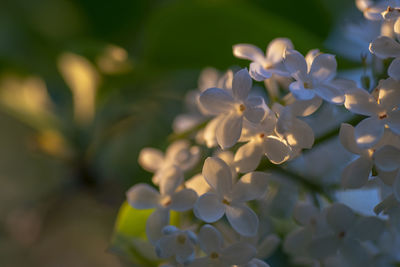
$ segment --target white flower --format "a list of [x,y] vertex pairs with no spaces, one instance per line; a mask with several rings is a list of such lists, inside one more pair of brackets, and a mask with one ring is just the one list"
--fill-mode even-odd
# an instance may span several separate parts
[[357,143],[361,148],[370,148],[377,143],[382,137],[384,133],[385,127],[387,127],[395,133],[400,135],[400,111],[398,108],[400,101],[400,90],[398,90],[400,83],[390,78],[385,80],[381,80],[376,90],[378,94],[377,100],[363,89],[356,89],[347,91],[346,94],[345,107],[352,112],[357,114],[361,114],[369,117],[361,121],[355,128],[355,135]]
[[170,209],[181,212],[186,211],[192,208],[197,199],[197,195],[196,192],[190,189],[184,189],[178,190],[178,188],[183,182],[183,175],[177,167],[171,167],[170,170],[175,169],[175,172],[180,173],[180,175],[173,175],[166,179],[162,179],[160,182],[160,192],[147,184],[141,183],[135,185],[128,190],[126,194],[128,203],[133,207],[137,209],[156,209],[150,216],[147,221],[146,228],[146,232],[149,239],[152,242],[156,241],[160,234],[161,229],[169,220],[169,211]]
[[178,263],[183,263],[190,262],[194,257],[194,253],[195,245],[197,241],[196,235],[191,231],[187,230],[183,231],[173,226],[165,226],[162,231],[163,235],[156,243],[156,253],[158,257],[163,258],[169,258],[175,255],[175,258]]
[[253,258],[256,253],[256,249],[252,246],[246,243],[242,242],[235,243],[227,247],[224,247],[223,240],[222,236],[219,231],[210,225],[204,225],[200,230],[198,237],[201,249],[205,252],[206,255],[207,256],[195,259],[188,267],[204,267],[208,266],[217,267],[230,267],[233,265],[237,265],[246,264]]
[[389,14],[387,14],[392,12],[393,11],[387,10],[389,6],[398,6],[398,1],[394,0],[375,1],[371,0],[356,0],[356,5],[359,10],[363,12],[365,18],[369,19],[370,20],[380,20],[389,18]]
[[244,203],[260,197],[265,194],[269,177],[266,173],[256,172],[246,174],[235,184],[233,184],[231,171],[229,167],[225,162],[218,158],[210,157],[206,159],[203,168],[203,175],[207,182],[213,190],[213,192],[206,193],[199,198],[194,207],[194,213],[200,219],[208,223],[214,222],[218,220],[225,214],[233,229],[242,235],[247,236],[253,236],[257,233],[258,225],[258,216]]
[[263,119],[265,112],[265,104],[262,97],[248,97],[252,85],[252,81],[246,69],[242,69],[235,74],[233,79],[231,92],[220,88],[210,88],[203,92],[200,97],[200,103],[211,115],[220,115],[219,125],[216,125],[216,138],[219,145],[224,149],[233,146],[238,140],[242,130],[243,118],[255,123],[257,123]]
[[277,136],[274,132],[277,118],[274,113],[271,112],[258,124],[245,123],[240,141],[247,141],[247,143],[241,146],[237,151],[234,158],[234,163],[237,171],[243,173],[255,170],[259,164],[263,154],[266,155],[271,162],[275,164],[280,164],[289,159],[291,152],[291,148],[286,141]]
[[305,58],[296,50],[287,49],[285,53],[284,64],[291,75],[296,81],[290,84],[289,89],[297,99],[304,100],[309,100],[315,97],[316,95],[329,102],[336,104],[342,104],[344,100],[344,93],[334,85],[332,81],[336,74],[337,63],[334,55],[321,53],[317,50],[312,50],[307,54]]
[[249,72],[252,78],[257,81],[262,81],[269,78],[274,74],[282,76],[290,76],[282,62],[284,53],[286,49],[293,49],[293,44],[289,39],[285,38],[276,38],[269,43],[265,56],[262,50],[255,46],[250,44],[238,44],[233,46],[233,54],[237,57],[243,59],[247,59],[252,61]]
[[[396,80],[400,80],[400,44],[393,39],[389,37],[385,36],[380,36],[371,43],[369,47],[370,52],[379,58],[383,59],[390,58],[395,58],[391,63],[388,69],[388,75]],[[399,29],[398,33],[400,34],[400,19],[399,22],[395,24]]]
[[152,148],[145,148],[141,150],[139,156],[138,160],[140,165],[146,170],[150,172],[155,172],[152,180],[154,184],[159,184],[162,179],[169,179],[169,175],[180,175],[178,171],[175,171],[176,167],[183,171],[187,171],[195,166],[200,158],[200,151],[199,147],[195,146],[190,146],[190,143],[186,140],[179,140],[172,143],[167,149],[165,155],[160,150]]
[[361,243],[368,240],[377,240],[383,232],[385,226],[384,222],[375,217],[363,217],[358,219],[351,209],[344,205],[339,203],[335,203],[327,208],[326,217],[327,224],[329,225],[330,231],[315,238],[310,242],[309,251],[312,256],[319,259],[323,259],[335,255],[339,251],[342,257],[353,266],[365,266],[368,262],[369,258],[369,254],[365,247]]

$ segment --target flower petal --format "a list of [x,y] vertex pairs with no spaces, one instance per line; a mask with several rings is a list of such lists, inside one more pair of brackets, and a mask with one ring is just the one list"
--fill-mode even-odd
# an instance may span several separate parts
[[307,64],[304,57],[298,51],[290,49],[287,49],[285,53],[284,59],[283,63],[284,62],[285,66],[291,75],[297,74],[295,75],[303,81],[306,76],[307,78]]
[[286,161],[290,158],[292,150],[290,146],[283,140],[275,136],[271,135],[265,138],[263,142],[264,148],[264,152],[267,157],[272,163],[276,164],[280,164]]
[[370,42],[369,51],[378,57],[383,59],[391,57],[395,57],[400,56],[400,44],[396,42],[396,41],[389,37],[384,36],[380,36],[371,43]]
[[294,47],[290,39],[284,38],[276,38],[270,42],[267,48],[266,54],[266,58],[268,62],[270,62],[274,64],[279,62],[283,60],[284,54],[287,49],[293,49]]
[[175,166],[171,166],[163,169],[163,177],[160,181],[160,185],[159,186],[161,195],[172,195],[181,184],[183,183],[184,179],[183,174],[179,167]]
[[308,116],[312,114],[320,107],[322,103],[322,99],[320,97],[316,96],[315,97],[309,100],[297,100],[291,104],[290,105],[290,110],[291,108],[293,114],[297,116],[301,116],[304,117]]
[[263,81],[271,77],[272,75],[272,73],[266,70],[260,63],[256,62],[252,62],[250,65],[249,73],[251,77],[252,78],[257,81]]
[[260,198],[266,193],[268,184],[269,183],[268,174],[263,172],[252,172],[244,175],[240,179],[234,186],[232,195],[233,197],[233,203],[240,203]]
[[310,242],[312,237],[312,233],[309,228],[301,227],[289,233],[286,237],[284,241],[283,246],[284,251],[290,254],[294,254],[295,255],[300,253],[305,249],[306,245]]
[[256,248],[253,246],[249,244],[242,242],[238,242],[224,249],[221,256],[222,260],[223,261],[231,265],[236,265],[245,264],[251,260],[256,254]]
[[191,189],[195,191],[199,196],[204,194],[210,191],[211,189],[211,188],[204,178],[202,174],[197,174],[185,182],[185,187]]
[[202,93],[199,98],[199,102],[207,113],[213,115],[217,115],[221,113],[225,113],[228,112],[233,109],[234,100],[231,94],[227,91],[222,89],[216,88],[209,88]]
[[216,222],[217,221],[224,215],[225,211],[225,206],[226,205],[222,204],[221,200],[216,194],[212,193],[207,193],[199,197],[194,206],[194,214],[200,219],[208,223]]
[[155,172],[162,167],[162,166],[164,162],[164,156],[162,152],[160,150],[152,148],[143,148],[140,152],[139,154],[138,161],[141,166],[142,167],[146,170],[150,172]]
[[400,167],[400,150],[397,148],[393,146],[387,145],[385,145],[374,153],[374,161],[376,165],[380,169],[384,171],[389,171],[387,172],[393,171]]
[[313,61],[310,69],[310,73],[314,80],[319,81],[325,81],[333,79],[336,74],[337,64],[336,60],[334,55],[322,53],[320,53],[315,57]]
[[224,196],[230,194],[232,189],[232,176],[230,167],[221,159],[217,157],[208,157],[205,161],[203,167],[202,173],[207,182],[220,196]]
[[327,210],[326,219],[328,224],[331,226],[334,231],[338,233],[342,231],[348,231],[353,225],[356,219],[356,215],[355,214],[350,208],[343,204],[339,203],[335,203],[328,207]]
[[165,226],[169,224],[169,210],[167,209],[156,209],[149,217],[147,220],[146,225],[146,234],[149,241],[154,245],[156,241],[157,241],[161,238],[162,234],[162,230]]
[[351,231],[351,236],[362,241],[373,240],[377,240],[383,232],[385,229],[385,223],[381,220],[375,217],[363,217],[358,221],[354,227],[352,233]]
[[241,173],[244,173],[249,172],[255,170],[260,162],[262,154],[263,154],[263,150],[259,142],[250,141],[239,148],[236,153],[234,159],[236,170]]
[[400,80],[400,58],[395,58],[391,63],[388,69],[388,75],[393,78],[397,80]]
[[238,205],[226,205],[226,216],[232,227],[235,231],[244,236],[253,236],[257,234],[259,221],[257,215],[250,208],[243,204]]
[[235,99],[245,101],[243,100],[247,99],[249,93],[252,86],[252,80],[247,69],[245,68],[244,68],[235,73],[232,83],[232,89],[233,95]]
[[346,92],[345,96],[345,100],[344,104],[347,109],[354,113],[363,115],[370,116],[377,114],[380,110],[376,100],[366,91],[362,89],[353,89],[355,90],[350,90]]
[[352,125],[346,123],[342,123],[341,126],[339,135],[340,141],[344,148],[350,152],[354,154],[361,154],[361,150],[358,145],[355,139],[354,128]]
[[238,58],[251,60],[252,61],[261,63],[265,61],[265,57],[263,51],[259,48],[253,45],[249,44],[238,44],[233,46],[233,55]]
[[309,100],[314,98],[315,97],[315,93],[314,90],[306,89],[305,89],[302,81],[295,81],[297,82],[292,82],[289,86],[289,88],[292,93],[297,99],[302,100]]
[[240,137],[242,129],[243,118],[242,115],[241,115],[236,112],[232,112],[226,116],[225,117],[221,122],[221,123],[217,128],[216,136],[218,144],[220,145],[222,149],[230,148],[231,147],[236,144]]
[[174,193],[171,198],[171,204],[169,207],[170,209],[181,212],[189,210],[193,207],[197,199],[197,195],[195,191],[191,189],[183,189],[178,192]]
[[355,132],[354,130],[356,141],[360,148],[369,148],[376,144],[378,142],[379,142],[383,135],[384,131],[384,126],[380,120],[377,117],[373,116],[375,117],[370,117],[363,120],[355,127]]
[[262,97],[259,97],[255,96],[253,97],[249,97],[245,102],[246,108],[244,112],[244,117],[249,121],[256,124],[260,122],[264,117],[267,111],[267,108],[264,101]]
[[396,110],[389,113],[388,114],[388,118],[386,119],[386,123],[388,124],[390,129],[395,133],[398,135],[400,135],[400,110]]
[[126,194],[128,203],[133,207],[137,209],[151,209],[157,207],[159,204],[160,199],[160,195],[158,191],[154,188],[148,185],[149,184],[140,183],[135,185],[128,190]]
[[332,235],[328,235],[330,236],[320,237],[315,239],[311,241],[308,247],[308,250],[310,254],[313,258],[322,259],[336,254],[339,247],[340,241],[339,239]]
[[319,213],[318,209],[312,205],[308,203],[298,203],[295,207],[293,212],[293,216],[296,221],[297,222],[302,225],[305,226],[311,223],[312,221]]
[[345,100],[345,96],[343,92],[339,89],[329,84],[321,84],[314,88],[314,92],[319,96],[325,100],[331,103],[336,104],[343,104]]
[[221,234],[217,229],[210,225],[206,224],[206,225],[202,226],[199,233],[199,243],[201,248],[205,253],[209,255],[213,252],[220,252],[223,246],[223,238]]
[[378,83],[379,95],[379,100],[380,106],[384,108],[386,111],[390,111],[398,108],[400,101],[400,90],[397,89],[400,87],[400,81],[396,81],[395,79],[389,78],[384,80],[380,80],[379,85]]
[[342,173],[341,179],[341,183],[344,188],[355,189],[360,188],[366,184],[368,180],[370,173],[372,169],[373,163],[369,158],[364,157],[360,157],[355,160],[345,167]]

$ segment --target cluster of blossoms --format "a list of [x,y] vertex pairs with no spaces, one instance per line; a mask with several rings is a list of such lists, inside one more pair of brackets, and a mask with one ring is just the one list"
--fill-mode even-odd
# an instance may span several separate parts
[[[127,201],[133,208],[154,210],[147,220],[146,234],[160,261],[160,266],[227,266],[257,267],[268,266],[268,258],[278,248],[289,256],[292,262],[308,266],[399,266],[400,258],[400,45],[397,40],[400,33],[400,5],[386,1],[376,3],[366,0],[356,0],[357,7],[363,12],[366,19],[377,20],[385,26],[369,45],[371,56],[384,65],[386,58],[394,58],[372,88],[337,76],[337,63],[334,55],[311,50],[304,56],[296,50],[289,39],[277,38],[268,45],[266,53],[251,44],[238,44],[232,47],[234,56],[251,61],[249,67],[220,73],[213,69],[206,69],[200,77],[198,89],[190,92],[186,99],[190,111],[175,118],[173,128],[179,138],[168,147],[165,154],[157,149],[144,148],[139,155],[139,163],[146,170],[154,173],[152,181],[159,190],[148,184],[136,184],[127,193]],[[317,145],[315,133],[319,132],[317,118],[324,108],[340,111],[349,119],[340,125],[334,135],[338,137],[349,158],[341,172],[341,178],[332,183],[307,180],[292,171],[294,165],[300,165],[304,153]],[[379,190],[381,199],[374,209],[375,214],[362,214],[335,200],[334,190],[353,190],[366,188]],[[171,225],[171,212],[179,212],[179,225]],[[253,81],[264,82],[267,94],[257,86],[253,86]],[[283,227],[282,218],[289,222]],[[323,150],[319,158],[327,156]]]

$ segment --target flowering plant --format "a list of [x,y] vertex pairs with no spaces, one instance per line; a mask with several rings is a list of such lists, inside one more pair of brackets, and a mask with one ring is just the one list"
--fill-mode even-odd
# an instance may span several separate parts
[[[210,68],[203,71],[200,77],[198,89],[189,93],[187,98],[188,112],[177,116],[173,124],[174,132],[165,153],[155,148],[144,148],[139,155],[139,163],[145,170],[154,173],[151,182],[159,189],[144,183],[133,185],[126,194],[127,204],[123,205],[117,223],[115,242],[123,243],[123,249],[132,256],[132,260],[142,266],[238,266],[249,267],[274,266],[272,258],[276,251],[284,252],[292,263],[304,266],[398,266],[400,258],[400,45],[397,40],[400,33],[400,5],[386,1],[376,3],[366,0],[357,0],[356,4],[366,18],[380,24],[383,30],[368,44],[371,56],[363,58],[364,68],[360,81],[344,78],[344,73],[337,72],[336,56],[313,49],[303,56],[287,38],[278,38],[271,41],[266,52],[251,44],[237,44],[232,47],[235,57],[252,61],[248,68],[233,69],[222,73]],[[356,201],[367,201],[358,195],[379,191],[380,199],[372,209],[357,209]],[[122,228],[130,228],[133,223],[144,230],[134,237],[124,236]],[[253,86],[254,81],[264,82],[266,91],[258,86]],[[140,226],[138,219],[142,215],[146,222]],[[388,66],[386,58],[394,58]],[[353,201],[345,201],[346,193]],[[127,223],[129,215],[132,221]]]

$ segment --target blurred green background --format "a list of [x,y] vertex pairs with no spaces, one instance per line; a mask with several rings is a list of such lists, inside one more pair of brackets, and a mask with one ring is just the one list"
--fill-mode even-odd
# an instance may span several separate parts
[[[122,266],[116,255],[108,252],[114,221],[127,189],[139,181],[148,181],[151,175],[140,168],[136,161],[139,150],[145,146],[165,148],[173,117],[182,111],[182,100],[187,90],[196,88],[198,75],[202,68],[209,66],[224,70],[231,66],[248,66],[248,62],[232,57],[232,45],[239,43],[251,43],[263,48],[275,37],[288,37],[293,41],[295,48],[304,53],[313,48],[322,48],[340,12],[355,4],[351,1],[308,0],[300,1],[279,0],[132,0],[97,1],[91,0],[1,0],[0,17],[0,213],[0,266]],[[85,72],[92,80],[74,80],[67,77]],[[88,88],[86,94],[76,93],[80,86]],[[77,69],[74,75],[68,72],[68,67]]]

